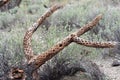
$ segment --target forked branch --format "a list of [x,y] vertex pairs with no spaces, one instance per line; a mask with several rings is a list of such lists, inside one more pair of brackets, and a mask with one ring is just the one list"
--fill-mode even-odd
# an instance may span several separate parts
[[[37,72],[37,69],[43,64],[54,56],[59,52],[62,50],[71,43],[74,42],[78,44],[90,47],[101,48],[108,48],[113,47],[118,43],[116,42],[93,42],[85,40],[81,38],[78,37],[80,36],[94,27],[99,21],[102,17],[102,15],[100,15],[96,16],[93,20],[84,26],[82,27],[77,31],[71,34],[66,37],[61,41],[56,44],[52,47],[46,51],[42,53],[39,55],[34,55],[31,45],[31,39],[33,34],[46,18],[48,17],[54,12],[58,9],[64,6],[62,5],[55,5],[53,6],[38,19],[33,25],[33,26],[30,27],[25,34],[23,42],[24,51],[27,61],[26,65],[25,63],[24,65],[21,69],[17,68],[10,71],[10,73],[11,73],[9,77],[11,78],[9,79],[16,80],[16,79],[23,80],[39,80],[39,76]],[[5,1],[7,0],[3,0]]]
[[100,15],[96,16],[93,20],[84,26],[82,27],[77,31],[71,34],[66,37],[61,41],[56,44],[52,47],[46,51],[42,53],[39,55],[34,55],[31,45],[31,39],[33,34],[46,18],[48,17],[54,12],[58,9],[64,6],[60,5],[55,5],[53,6],[38,19],[27,31],[24,37],[23,43],[25,56],[26,56],[27,62],[23,67],[24,68],[13,70],[15,71],[11,71],[12,77],[9,78],[11,78],[15,80],[15,79],[26,80],[39,80],[38,73],[37,74],[37,69],[43,64],[54,56],[59,52],[62,50],[71,43],[73,42],[78,44],[90,47],[101,48],[108,48],[113,47],[118,43],[116,42],[93,42],[85,40],[81,38],[78,37],[80,36],[94,27],[99,21],[102,17],[102,15]]
[[[86,46],[90,47],[103,48],[107,48],[114,47],[116,44],[113,42],[93,42],[87,41],[83,39],[79,38],[78,37],[91,29],[97,24],[102,17],[102,15],[99,15],[97,16],[90,22],[81,28],[77,31],[64,38],[64,39],[56,44],[51,48],[37,56],[33,57],[29,62],[29,64],[32,64],[36,66],[34,66],[35,70],[41,66],[43,64],[54,56],[63,49],[71,43],[73,42]],[[45,20],[44,18],[43,20]]]
[[47,11],[34,23],[27,31],[24,37],[23,43],[24,51],[26,57],[28,61],[34,56],[34,55],[31,45],[31,39],[33,34],[37,29],[39,26],[40,25],[42,24],[44,20],[48,17],[54,12],[58,9],[62,7],[62,5],[55,5],[53,6]]

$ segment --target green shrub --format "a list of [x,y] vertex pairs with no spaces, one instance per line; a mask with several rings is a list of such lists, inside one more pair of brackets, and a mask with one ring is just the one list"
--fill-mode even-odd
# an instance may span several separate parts
[[10,27],[11,24],[14,24],[15,16],[10,14],[11,13],[0,13],[1,17],[0,15],[0,29],[4,29],[8,27]]
[[[57,11],[49,18],[48,19],[49,23],[51,23],[52,24],[48,31],[45,31],[45,30],[41,28],[37,30],[33,36],[32,41],[33,49],[35,53],[40,53],[46,50],[61,40],[70,33],[71,33],[77,30],[74,26],[75,25],[69,26],[73,28],[69,31],[65,29],[70,25],[67,23],[71,22],[79,25],[79,28],[86,24],[87,22],[91,21],[94,17],[100,13],[104,14],[102,19],[96,27],[92,30],[86,33],[85,35],[81,36],[82,37],[89,40],[94,41],[99,41],[114,40],[114,35],[112,32],[116,30],[119,26],[120,25],[119,12],[119,8],[114,7],[112,6],[106,7],[101,4],[100,1],[93,0],[89,0],[83,1],[85,0],[80,0],[78,3],[68,4],[62,9],[58,11]],[[11,53],[9,54],[14,55],[12,58],[12,59],[16,59],[13,57],[17,56],[16,58],[18,61],[23,58],[24,54],[23,53],[23,44],[22,46],[23,37],[28,27],[29,27],[44,13],[47,9],[42,5],[51,3],[48,1],[50,0],[38,1],[33,1],[25,0],[27,1],[23,1],[20,7],[21,8],[16,8],[11,10],[8,12],[0,13],[0,28],[3,29],[7,27],[11,27],[11,31],[7,32],[4,32],[4,29],[1,33],[0,31],[0,41],[1,45],[0,50],[4,52],[2,45],[4,44],[5,45],[8,47],[8,51],[5,51],[5,53]],[[72,57],[83,54],[88,51],[89,52],[92,54],[87,56],[93,57],[97,55],[98,53],[102,53],[102,50],[100,49],[86,48],[86,47],[74,44],[72,44],[66,48],[62,51],[60,52],[63,54],[70,55],[70,57]],[[28,12],[32,10],[32,14]],[[20,55],[15,55],[17,54],[19,54]],[[6,37],[7,35],[7,39]]]

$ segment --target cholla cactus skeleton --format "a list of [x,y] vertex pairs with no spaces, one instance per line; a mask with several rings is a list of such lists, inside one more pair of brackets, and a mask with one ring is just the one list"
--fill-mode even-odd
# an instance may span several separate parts
[[[56,44],[52,47],[46,51],[39,55],[34,55],[34,53],[31,46],[31,38],[33,34],[46,18],[48,17],[54,12],[58,9],[64,6],[62,5],[55,5],[53,6],[38,19],[27,31],[24,37],[23,43],[24,51],[27,61],[27,63],[32,69],[31,68],[31,73],[28,73],[24,70],[23,69],[24,73],[23,72],[20,74],[23,74],[28,77],[25,78],[28,79],[33,79],[33,76],[32,74],[34,74],[37,69],[43,64],[54,56],[59,52],[62,50],[71,43],[74,42],[78,44],[90,47],[101,48],[107,48],[114,47],[116,44],[116,42],[93,42],[85,40],[81,38],[78,37],[82,35],[86,32],[92,29],[99,21],[102,17],[102,15],[99,15],[95,17],[92,21],[82,27],[77,31],[71,34],[66,37],[61,41]],[[32,77],[32,78],[30,78],[30,74]],[[37,78],[34,80],[38,80]]]

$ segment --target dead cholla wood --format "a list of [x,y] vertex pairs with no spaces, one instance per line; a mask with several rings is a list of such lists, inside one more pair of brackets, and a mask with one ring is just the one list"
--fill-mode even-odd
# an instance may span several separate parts
[[[47,61],[57,54],[59,52],[62,50],[71,43],[73,42],[86,46],[90,47],[103,48],[108,48],[113,47],[117,44],[116,43],[110,42],[103,42],[105,43],[99,42],[92,42],[84,40],[85,39],[77,38],[94,27],[99,21],[102,17],[102,15],[99,15],[96,17],[90,22],[81,28],[77,31],[71,34],[66,37],[61,41],[56,44],[51,48],[39,55],[34,55],[34,53],[31,46],[31,39],[33,34],[37,29],[43,22],[43,21],[59,8],[63,7],[63,5],[54,5],[37,20],[36,23],[32,24],[34,25],[30,27],[27,31],[24,37],[23,43],[24,51],[27,61],[27,63],[22,67],[24,68],[18,69],[17,68],[15,72],[12,72],[12,69],[10,73],[13,73],[10,76],[15,80],[15,79],[30,80],[39,80],[39,78],[35,76],[38,74],[36,74],[37,69]],[[19,72],[20,77],[16,77]],[[13,75],[17,74],[16,75],[16,76]]]
[[102,16],[100,13],[99,15],[95,17],[92,21],[82,27],[77,31],[73,33],[74,35],[78,37],[85,33],[86,32],[90,30],[97,25],[95,24],[98,24],[100,19],[103,17]]
[[48,17],[54,12],[58,9],[62,7],[62,5],[56,5],[52,7],[41,16],[36,22],[36,23],[33,24],[27,31],[24,37],[23,43],[24,51],[26,57],[28,61],[34,56],[34,55],[31,45],[31,39],[33,34],[37,29],[43,22],[47,17]]
[[73,43],[74,42],[78,44],[83,45],[89,47],[102,48],[112,48],[113,47],[118,43],[114,42],[94,42],[83,39],[78,37],[74,37],[73,39]]
[[11,0],[1,0],[0,3],[0,7],[4,6],[6,3],[10,1]]
[[[44,52],[40,55],[36,57],[35,62],[36,66],[38,67],[45,63],[46,59],[48,60],[58,53],[60,51],[63,49],[73,41],[73,37],[82,35],[83,34],[94,27],[99,21],[102,17],[102,15],[98,15],[97,17],[87,24],[81,28],[77,31],[72,34],[71,34],[65,38],[63,38],[65,39],[59,42],[57,42],[59,43],[55,45],[50,49],[45,52]],[[30,62],[33,62],[34,58],[33,61],[31,58]]]
[[55,55],[67,46],[72,42],[78,43],[85,46],[99,48],[108,48],[113,47],[117,44],[114,42],[95,42],[87,41],[83,39],[79,38],[81,39],[76,38],[78,37],[91,29],[97,24],[102,17],[102,15],[98,15],[98,16],[93,19],[93,20],[81,28],[77,31],[71,34],[65,38],[61,41],[59,42],[51,48],[48,50],[37,56],[30,60],[30,62],[32,62],[36,65],[36,69],[39,67],[54,56]]
[[[64,5],[55,5],[53,6],[40,17],[36,22],[36,23],[33,24],[27,31],[24,37],[23,43],[24,51],[27,61],[28,63],[30,59],[34,56],[35,56],[32,49],[31,44],[31,40],[32,34],[36,31],[40,24],[41,25],[42,24],[44,20],[48,17],[54,12],[58,9],[62,7]],[[19,77],[21,76],[18,77],[12,76],[13,79],[18,79],[18,78],[22,79],[26,78],[24,77],[27,76],[26,79],[29,80],[27,79],[31,80],[36,79],[34,80],[39,80],[39,76],[38,75],[37,70],[33,70],[32,67],[33,69],[35,65],[31,64],[30,65],[26,65],[23,69],[26,69],[22,71],[24,71],[24,73],[19,72],[16,68],[17,75],[19,73],[20,74],[24,74],[24,76]],[[13,73],[11,74],[16,74],[14,72],[16,71],[13,72],[13,70],[11,70]]]

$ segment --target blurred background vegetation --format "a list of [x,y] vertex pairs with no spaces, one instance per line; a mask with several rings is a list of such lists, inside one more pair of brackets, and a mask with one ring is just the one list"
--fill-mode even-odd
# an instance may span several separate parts
[[[93,19],[96,15],[100,14],[104,15],[102,19],[96,27],[82,36],[85,39],[93,41],[120,41],[119,35],[120,35],[120,8],[120,0],[19,0],[21,1],[17,4],[19,5],[15,5],[14,4],[14,1],[18,1],[16,0],[10,0],[13,1],[10,5],[14,5],[10,9],[9,7],[5,7],[0,9],[0,54],[1,60],[3,57],[7,59],[9,65],[15,65],[23,61],[24,61],[23,44],[23,38],[26,31],[49,7],[56,3],[59,3],[66,4],[64,8],[57,11],[50,17],[40,26],[42,27],[38,29],[33,36],[32,41],[32,46],[35,53],[40,53],[48,49],[69,34],[75,31]],[[84,55],[85,56],[90,59],[94,59],[100,57],[102,58],[106,56],[116,56],[115,53],[116,53],[120,54],[119,48],[120,48],[118,45],[115,49],[104,49],[89,48],[84,46],[78,45],[73,43],[67,47],[56,56],[60,57],[63,56],[74,59],[74,63],[77,59],[81,59]]]

